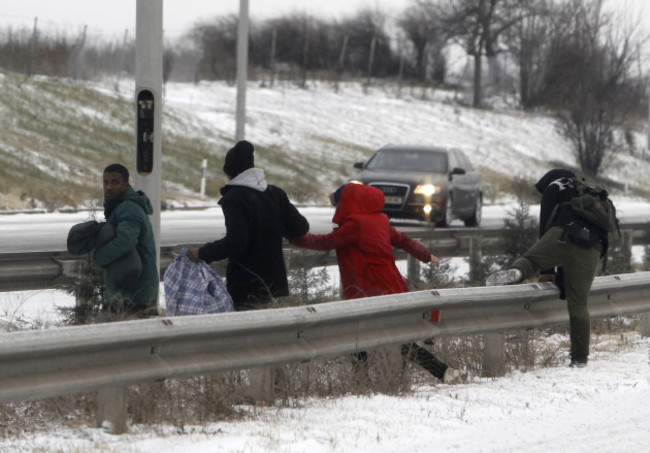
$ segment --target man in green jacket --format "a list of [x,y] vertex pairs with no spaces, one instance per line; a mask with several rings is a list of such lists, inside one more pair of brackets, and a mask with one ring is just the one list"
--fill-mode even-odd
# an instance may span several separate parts
[[[117,162],[106,167],[103,173],[104,213],[107,222],[113,225],[116,234],[113,238],[96,249],[94,256],[95,263],[104,268],[104,281],[105,287],[103,312],[107,319],[115,320],[119,319],[140,318],[157,315],[159,284],[159,277],[153,229],[149,217],[154,212],[150,200],[142,191],[135,191],[129,184],[129,170]],[[121,280],[114,275],[110,275],[105,266],[128,255],[134,248],[137,252],[140,262],[133,265],[133,260],[127,260],[127,269],[121,268],[119,272],[130,274],[129,278]],[[139,278],[135,278],[139,272]]]

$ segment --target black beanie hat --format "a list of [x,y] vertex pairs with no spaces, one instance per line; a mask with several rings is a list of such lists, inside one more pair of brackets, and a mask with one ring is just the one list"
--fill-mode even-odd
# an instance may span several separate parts
[[254,147],[250,142],[243,140],[238,142],[227,152],[223,169],[224,173],[233,179],[242,172],[250,168],[254,168]]

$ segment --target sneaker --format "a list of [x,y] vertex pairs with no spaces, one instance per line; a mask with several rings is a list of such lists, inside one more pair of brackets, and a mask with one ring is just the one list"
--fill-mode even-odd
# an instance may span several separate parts
[[572,360],[569,366],[569,367],[574,368],[585,368],[587,365],[587,361],[576,361]]
[[448,367],[445,372],[443,379],[444,384],[457,384],[466,382],[468,378],[468,372],[465,370]]
[[510,268],[512,269],[498,271],[492,274],[487,278],[486,282],[486,286],[498,286],[515,284],[521,282],[523,279],[523,274],[519,269],[515,268]]

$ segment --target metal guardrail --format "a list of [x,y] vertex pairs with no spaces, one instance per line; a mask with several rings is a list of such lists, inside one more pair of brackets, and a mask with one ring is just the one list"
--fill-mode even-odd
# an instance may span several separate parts
[[[307,360],[384,345],[405,343],[431,337],[474,334],[543,326],[566,322],[568,318],[565,302],[559,299],[557,289],[549,283],[501,287],[431,290],[362,299],[288,308],[171,318],[161,318],[105,324],[0,334],[0,402],[29,400],[110,387],[122,386],[144,381],[206,374],[221,371]],[[650,272],[596,277],[589,298],[589,309],[594,317],[631,314],[650,311]],[[430,311],[440,309],[440,322],[430,321]]]
[[[79,257],[71,255],[63,250],[42,252],[0,254],[0,292],[5,291],[48,289],[73,281],[76,277],[76,263],[88,256]],[[408,233],[412,238],[423,241],[440,257],[468,256],[473,243],[480,239],[480,247],[484,255],[498,254],[502,251],[503,230],[495,228],[476,228],[440,229],[425,229]],[[297,249],[287,243],[286,248],[290,251],[287,255],[291,263],[308,267],[337,264],[334,253],[310,252]],[[650,224],[642,223],[629,223],[621,225],[621,231],[630,234],[630,244],[643,245],[650,245]],[[161,279],[166,268],[173,258],[174,253],[184,247],[195,246],[200,244],[188,244],[161,247]],[[214,263],[221,275],[225,273],[225,263]],[[406,256],[402,251],[396,249],[396,258],[401,259]]]

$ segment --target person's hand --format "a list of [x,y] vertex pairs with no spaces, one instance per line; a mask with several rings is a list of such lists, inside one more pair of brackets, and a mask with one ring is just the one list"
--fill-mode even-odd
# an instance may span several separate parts
[[440,263],[440,260],[435,255],[431,254],[430,258],[430,262],[429,263],[434,265],[435,267],[439,267]]
[[187,257],[194,261],[200,261],[199,255],[198,252],[198,248],[189,248],[187,252]]
[[555,284],[555,274],[540,274],[538,281],[540,283],[550,282]]

